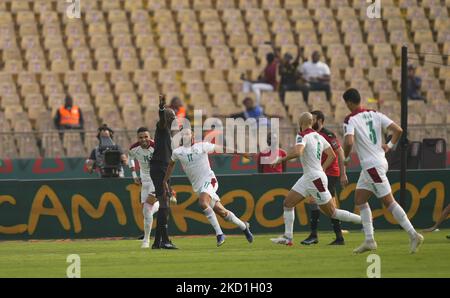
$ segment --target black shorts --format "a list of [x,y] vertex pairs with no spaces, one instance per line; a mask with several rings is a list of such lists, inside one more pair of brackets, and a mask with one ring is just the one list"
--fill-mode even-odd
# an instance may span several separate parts
[[327,176],[328,180],[328,189],[329,191],[333,197],[336,197],[336,187],[339,177],[337,176]]

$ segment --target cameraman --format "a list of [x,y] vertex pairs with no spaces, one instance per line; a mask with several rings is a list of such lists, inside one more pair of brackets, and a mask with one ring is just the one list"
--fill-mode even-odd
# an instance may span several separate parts
[[99,141],[99,145],[94,149],[92,151],[89,158],[86,162],[87,169],[89,173],[93,173],[97,167],[99,174],[101,178],[119,177],[123,178],[124,174],[123,165],[127,165],[127,158],[120,147],[113,142],[114,131],[105,124],[103,124],[98,130],[97,138]]

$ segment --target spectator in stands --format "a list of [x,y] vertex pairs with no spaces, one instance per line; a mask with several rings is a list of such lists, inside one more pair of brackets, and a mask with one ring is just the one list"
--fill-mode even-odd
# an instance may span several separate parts
[[261,91],[275,91],[277,88],[277,75],[278,61],[274,53],[267,53],[266,58],[267,64],[263,71],[258,77],[256,81],[247,80],[244,74],[242,74],[241,78],[244,82],[243,87],[243,92],[247,93],[251,91],[255,92],[256,98],[256,104],[259,105],[261,98]]
[[407,88],[408,98],[411,100],[426,100],[421,96],[420,92],[421,86],[422,81],[420,77],[415,74],[416,69],[414,65],[408,65],[408,90]]
[[183,118],[187,118],[186,115],[186,111],[183,101],[178,97],[176,96],[172,98],[169,108],[170,108],[175,112],[176,116],[176,117]]
[[72,97],[68,95],[65,99],[65,104],[59,108],[54,118],[55,127],[59,130],[74,129],[84,129],[84,121],[82,113],[79,107],[75,105],[73,105],[73,101]]
[[253,118],[258,119],[264,117],[264,114],[263,109],[259,104],[255,104],[252,98],[248,97],[246,97],[242,102],[245,108],[245,111],[240,113],[234,114],[231,115],[232,118],[242,118],[246,120],[246,119]]
[[[113,142],[114,131],[104,123],[98,130],[97,138],[99,141],[99,145],[94,148],[91,152],[89,157],[86,161],[86,166],[89,173],[93,173],[96,168],[102,178],[104,177],[104,173],[103,169],[105,165],[105,160],[103,150],[107,147],[111,148],[116,149],[120,152],[120,158],[122,166],[120,166],[119,177],[124,177],[123,165],[126,165],[128,161],[126,156],[121,148]],[[102,144],[102,140],[105,140],[105,138],[111,140],[106,144]]]
[[309,91],[325,91],[327,100],[330,102],[331,98],[330,75],[330,70],[329,66],[325,63],[320,61],[320,54],[317,50],[312,53],[312,61],[307,61],[302,64],[299,70],[302,77],[302,79],[305,83],[302,85],[302,89],[305,102],[308,102],[308,97]]
[[174,111],[177,118],[178,124],[181,127],[183,123],[183,119],[185,118],[189,120],[186,113],[186,109],[183,102],[179,97],[175,96],[171,99],[171,101],[169,107],[171,109]]
[[252,118],[256,119],[258,125],[265,125],[270,126],[269,118],[283,118],[282,116],[278,115],[270,115],[265,113],[262,107],[254,102],[252,98],[248,97],[247,97],[243,99],[243,104],[245,108],[244,112],[239,113],[230,115],[231,118],[242,118],[245,120]]
[[[287,164],[284,162],[279,164],[274,167],[272,165],[273,161],[264,163],[262,163],[262,158],[265,157],[270,157],[271,155],[271,150],[272,138],[271,133],[268,133],[267,138],[267,143],[268,147],[257,154],[257,167],[258,173],[282,173],[286,171]],[[286,156],[287,155],[286,151],[280,148],[278,148],[275,157],[279,157],[281,158]],[[274,137],[274,141],[277,141],[278,136],[274,134],[273,137]]]
[[302,54],[302,49],[299,47],[297,55],[294,60],[293,57],[290,53],[285,53],[282,59],[280,59],[279,70],[279,74],[281,78],[280,82],[280,86],[279,90],[280,98],[284,104],[285,99],[285,95],[286,91],[300,91],[302,90],[300,86],[297,81],[300,77],[298,70],[300,57]]

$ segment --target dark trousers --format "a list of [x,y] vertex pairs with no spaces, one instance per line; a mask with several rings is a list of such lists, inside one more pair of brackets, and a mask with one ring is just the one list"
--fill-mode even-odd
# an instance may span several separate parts
[[324,91],[326,94],[327,101],[331,102],[331,88],[329,83],[319,82],[312,82],[308,84],[310,85],[304,85],[301,87],[303,94],[304,99],[307,104],[308,102],[309,91]]
[[168,223],[170,212],[170,203],[169,205],[170,194],[164,194],[164,189],[163,182],[164,178],[168,165],[167,163],[161,162],[151,162],[150,169],[150,175],[155,187],[155,193],[160,205],[159,210],[157,214],[157,225],[155,233],[155,244],[160,246],[161,242],[166,243],[170,242],[168,232]]
[[284,104],[285,101],[285,93],[288,91],[302,91],[301,87],[296,83],[289,83],[285,84],[281,84],[279,90],[279,91],[280,98]]

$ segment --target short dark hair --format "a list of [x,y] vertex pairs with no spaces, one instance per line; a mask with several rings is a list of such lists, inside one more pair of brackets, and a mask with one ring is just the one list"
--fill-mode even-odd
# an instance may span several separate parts
[[181,102],[181,100],[178,96],[174,96],[171,100],[171,106],[176,100],[180,100]]
[[250,101],[252,101],[254,100],[250,97],[245,97],[242,102],[243,103]]
[[323,112],[319,110],[314,110],[316,111],[312,111],[311,114],[316,116],[317,121],[318,120],[322,120],[323,123],[325,119],[325,117]]
[[270,62],[271,62],[275,59],[275,55],[273,53],[270,53],[266,54],[266,59]]
[[149,132],[149,129],[145,127],[140,127],[139,129],[138,127],[137,134],[138,134],[142,132]]
[[114,132],[110,127],[109,128],[107,124],[104,124],[98,128],[97,140],[98,139],[100,139],[100,135],[101,131],[109,131],[111,139],[113,139]]
[[343,95],[343,99],[347,102],[350,102],[356,104],[360,104],[361,100],[361,97],[359,92],[355,88],[351,88],[346,91],[345,91]]

